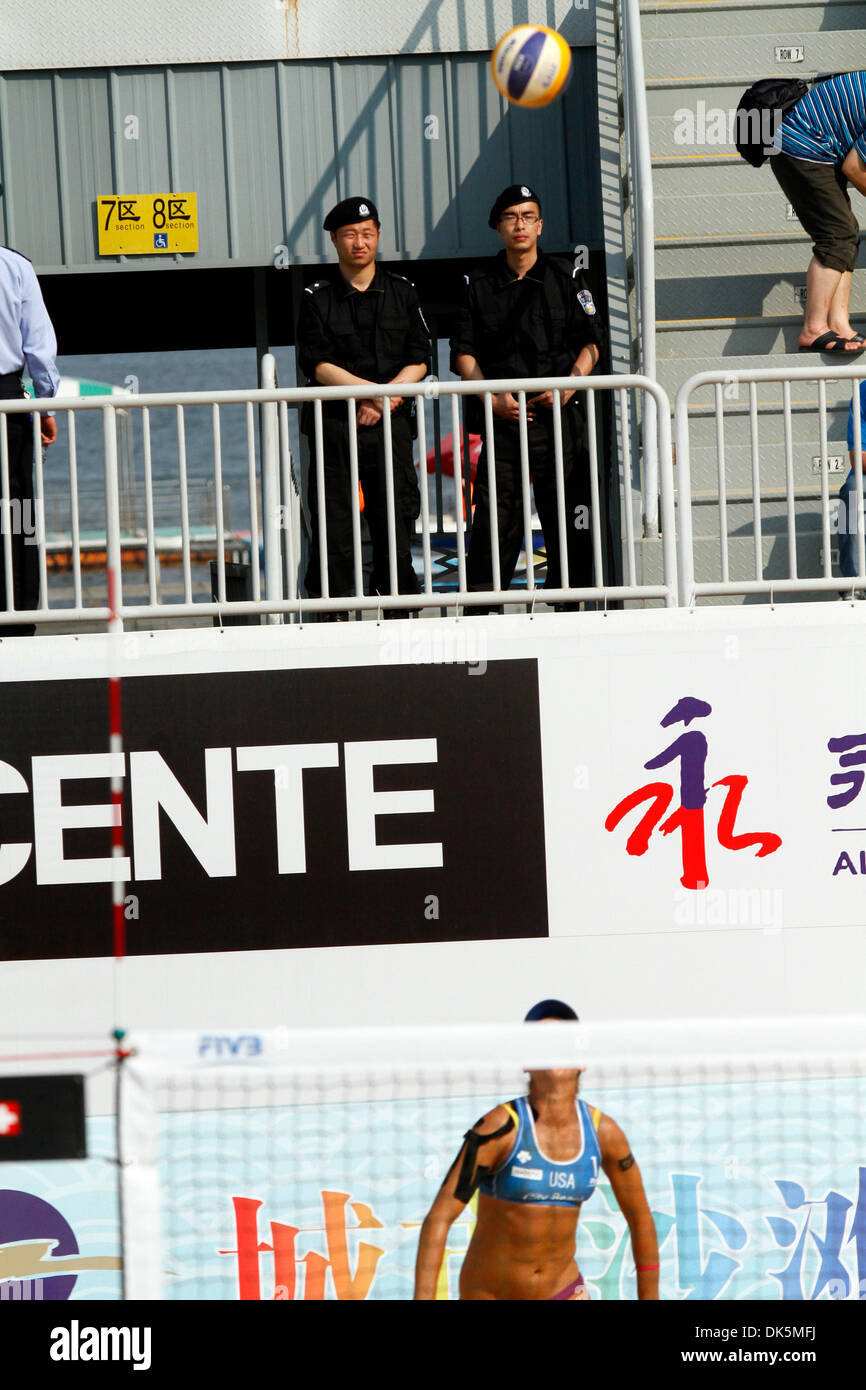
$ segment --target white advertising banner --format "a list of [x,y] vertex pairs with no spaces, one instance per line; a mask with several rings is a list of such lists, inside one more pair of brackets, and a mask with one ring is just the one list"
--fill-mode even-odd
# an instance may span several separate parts
[[108,637],[44,638],[17,646],[3,669],[5,720],[0,739],[0,955],[7,964],[0,992],[7,1018],[45,1015],[44,971],[54,972],[66,1015],[94,1026],[78,990],[76,961],[87,961],[88,1003],[110,994],[110,775],[122,771],[129,1005],[135,1026],[193,1026],[234,1013],[266,1023],[504,1021],[522,1016],[535,994],[570,993],[601,1017],[859,1010],[866,953],[866,628],[860,604],[817,604],[756,608],[435,620],[312,626],[129,634],[120,640],[124,720],[122,767],[108,755]]

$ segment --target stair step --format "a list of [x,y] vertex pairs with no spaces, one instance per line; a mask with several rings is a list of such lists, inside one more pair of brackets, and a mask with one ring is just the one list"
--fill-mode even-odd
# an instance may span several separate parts
[[[658,358],[659,381],[673,401],[677,388],[688,378],[699,373],[727,371],[730,364],[730,378],[727,385],[728,395],[724,397],[725,411],[733,418],[747,411],[749,399],[748,383],[737,380],[737,372],[775,367],[805,367],[826,365],[826,360],[818,355],[801,354],[743,355],[728,363],[718,355],[698,356],[690,354],[677,357],[667,356]],[[756,384],[756,394],[759,410],[775,411],[781,415],[782,385],[777,381],[761,381]],[[829,378],[825,383],[828,410],[836,404],[847,409],[851,402],[852,381]],[[802,380],[790,383],[792,407],[803,405],[817,409],[818,389],[815,381]],[[714,387],[706,384],[693,394],[693,407],[712,407],[714,400]],[[866,377],[866,353],[857,360]]]
[[[653,83],[687,80],[713,81],[736,76],[742,80],[742,91],[759,76],[804,77],[809,81],[816,76],[850,69],[852,55],[859,53],[862,45],[862,27],[833,31],[797,28],[782,14],[777,28],[769,32],[749,33],[705,34],[693,37],[680,35],[644,41],[645,68]],[[793,51],[803,53],[802,61],[788,61],[778,55]]]
[[699,192],[715,197],[733,195],[763,196],[771,189],[783,196],[770,171],[765,167],[754,169],[738,155],[705,153],[695,150],[675,156],[662,156],[653,160],[653,187],[656,203],[666,197],[680,197]]
[[[811,254],[810,243],[803,234],[791,234],[781,237],[717,240],[706,238],[688,241],[672,239],[656,241],[656,280],[691,277],[703,278],[710,277],[724,278],[741,275],[745,266],[750,275],[786,275],[798,272],[804,278]],[[866,266],[866,238],[861,234],[858,267]]]
[[[641,28],[646,48],[652,42],[666,38],[700,39],[705,35],[709,17],[715,32],[734,33],[743,37],[767,33],[769,12],[779,13],[778,33],[801,32],[813,35],[818,31],[857,30],[862,26],[863,10],[862,3],[827,4],[822,0],[809,4],[788,4],[783,0],[736,0],[736,4],[716,0],[715,3],[685,4],[654,4],[641,6]],[[786,41],[780,37],[777,42],[780,46]]]
[[717,193],[708,186],[708,181],[696,175],[692,185],[685,181],[688,191],[676,196],[655,196],[655,231],[657,240],[669,238],[766,236],[799,233],[806,239],[799,220],[792,212],[784,194],[770,174],[763,190],[758,193],[749,191]]
[[[765,367],[780,365],[780,357],[789,358],[791,366],[806,367],[819,365],[826,367],[842,363],[843,359],[837,355],[799,352],[798,339],[802,324],[801,317],[769,318],[751,317],[710,320],[670,320],[657,322],[656,351],[658,359],[700,356],[714,360],[716,368],[726,368],[728,358],[762,360]],[[863,360],[863,353],[844,360],[847,366]]]
[[[785,454],[781,424],[769,437],[765,427],[759,433],[759,475],[762,498],[768,507],[773,498],[784,513],[787,498]],[[797,505],[811,505],[821,492],[821,474],[813,472],[812,459],[821,456],[820,441],[799,439],[795,433],[792,448],[794,495]],[[713,443],[697,444],[694,430],[690,430],[689,466],[692,497],[718,498],[718,461],[713,429]],[[726,427],[724,438],[725,488],[727,494],[750,496],[752,492],[752,457],[749,443],[732,443]],[[846,412],[840,423],[839,433],[833,438],[828,431],[828,456],[844,459],[843,472],[827,472],[828,495],[836,497],[848,473],[848,453],[845,437]]]
[[[798,323],[802,318],[802,301],[797,292],[805,288],[805,273],[780,278],[776,276],[750,276],[713,279],[706,277],[674,278],[656,281],[656,305],[659,320],[679,318],[698,318],[754,317],[762,313],[772,317],[786,316]],[[860,290],[858,280],[854,280],[856,295],[852,295],[852,312],[866,314],[866,285]]]
[[[791,578],[787,528],[774,533],[762,533],[760,575],[756,573],[753,535],[729,535],[727,548],[730,577],[731,581],[760,579],[779,580]],[[819,529],[796,532],[796,561],[798,578],[823,578],[823,535]],[[694,537],[694,567],[696,582],[716,580],[721,577],[721,544],[718,534]],[[838,575],[838,555],[835,538],[831,536],[831,558],[832,572]],[[820,596],[829,601],[835,601],[836,593],[831,591]],[[738,602],[768,601],[752,596]],[[804,601],[808,596],[802,593],[793,596],[796,601]],[[840,577],[840,593],[844,588],[844,580]],[[773,601],[784,601],[781,595]]]

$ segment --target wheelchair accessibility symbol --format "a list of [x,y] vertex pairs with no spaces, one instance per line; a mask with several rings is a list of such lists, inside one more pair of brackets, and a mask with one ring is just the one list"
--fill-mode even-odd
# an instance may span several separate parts
[[167,249],[168,245],[168,238],[167,233],[164,232],[154,233],[154,249]]

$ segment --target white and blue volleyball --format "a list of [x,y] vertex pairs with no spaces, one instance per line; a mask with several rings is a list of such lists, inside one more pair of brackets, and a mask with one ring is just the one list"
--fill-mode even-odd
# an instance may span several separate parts
[[572,72],[571,52],[564,39],[555,31],[544,26],[524,24],[511,29],[497,44],[492,55],[491,64],[493,79],[500,92],[511,102],[524,107],[533,108],[545,106],[555,100],[566,88]]

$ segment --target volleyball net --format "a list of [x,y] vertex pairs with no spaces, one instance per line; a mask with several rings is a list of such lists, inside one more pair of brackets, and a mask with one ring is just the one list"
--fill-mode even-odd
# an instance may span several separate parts
[[[146,1035],[133,1038],[120,1089],[123,1251],[127,1297],[208,1300],[394,1300],[411,1298],[419,1228],[469,1128],[488,1108],[526,1092],[526,1070],[581,1066],[580,1095],[623,1127],[637,1160],[660,1242],[661,1298],[799,1300],[866,1297],[866,1018],[683,1021],[670,1023],[296,1031],[285,1029]],[[593,1299],[633,1299],[637,1291],[628,1228],[603,1173],[592,1198],[583,1205],[578,1226],[578,1262]],[[474,1198],[451,1227],[437,1296],[456,1299],[460,1266],[476,1222]]]

